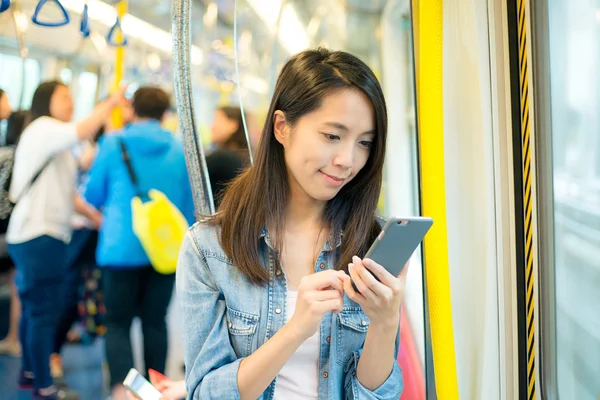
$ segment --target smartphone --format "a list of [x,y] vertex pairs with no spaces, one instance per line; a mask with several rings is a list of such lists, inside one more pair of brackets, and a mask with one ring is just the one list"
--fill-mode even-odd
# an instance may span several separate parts
[[393,217],[388,220],[380,233],[369,249],[364,258],[368,258],[381,265],[393,275],[397,276],[401,271],[421,242],[433,224],[433,219],[426,217]]
[[140,400],[160,400],[163,396],[160,391],[153,386],[146,378],[139,373],[136,369],[132,368],[123,382],[123,385],[129,390],[130,390],[135,397]]
[[[368,258],[372,260],[383,267],[394,276],[398,276],[433,224],[433,220],[428,217],[392,217],[386,222],[381,231],[365,255],[364,259]],[[354,289],[357,290],[357,288],[353,284]]]

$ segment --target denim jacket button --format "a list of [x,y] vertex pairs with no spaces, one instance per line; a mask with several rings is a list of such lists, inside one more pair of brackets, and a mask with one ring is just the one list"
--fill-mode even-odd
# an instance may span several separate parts
[[324,379],[325,378],[328,378],[328,372],[325,371],[323,374]]
[[282,272],[280,271],[282,270],[278,269],[276,271],[276,275],[279,276],[280,276]]
[[366,326],[367,324],[368,323],[364,320],[361,321],[361,326]]
[[329,335],[326,339],[326,342],[329,343],[331,342],[331,338]]
[[233,326],[234,325],[230,322],[228,325],[229,328],[232,328]]
[[322,271],[325,267],[325,264],[323,263],[321,263],[319,267]]
[[283,311],[279,308],[276,308],[275,311],[276,314],[279,314]]

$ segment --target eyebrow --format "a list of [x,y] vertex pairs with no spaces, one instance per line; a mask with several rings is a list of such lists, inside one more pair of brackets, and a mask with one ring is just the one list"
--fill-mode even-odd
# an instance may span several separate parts
[[[346,132],[350,130],[348,127],[341,123],[335,122],[326,122],[323,124]],[[363,132],[362,135],[369,134],[374,135],[375,133],[375,129],[371,129],[371,130]]]

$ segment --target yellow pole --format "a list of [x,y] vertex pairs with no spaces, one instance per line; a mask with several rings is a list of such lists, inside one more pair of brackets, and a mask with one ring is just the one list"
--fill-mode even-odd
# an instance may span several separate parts
[[422,203],[422,214],[433,218],[435,222],[424,242],[424,257],[425,261],[432,345],[437,398],[447,400],[459,399],[456,368],[450,286],[446,213],[445,171],[444,158],[443,77],[443,0],[413,0],[414,21],[418,111],[419,125]]
[[[114,81],[113,90],[117,90],[123,79],[124,74],[125,46],[120,46],[116,48]],[[113,129],[120,129],[123,125],[123,120],[122,109],[119,107],[113,111],[111,120],[112,120]],[[118,16],[121,21],[127,12],[127,0],[124,0],[119,2],[116,8]],[[123,39],[122,30],[117,32],[116,42],[120,43]]]

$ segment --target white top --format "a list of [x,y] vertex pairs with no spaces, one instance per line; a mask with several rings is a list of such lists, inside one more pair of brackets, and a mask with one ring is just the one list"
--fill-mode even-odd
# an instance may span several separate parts
[[[319,338],[319,331],[318,331],[299,346],[297,350],[283,367],[277,377],[274,396],[274,400],[293,400],[318,399],[318,367],[320,347]],[[297,292],[288,290],[287,299],[286,320],[289,321],[295,310],[297,297]]]
[[[65,123],[50,117],[40,117],[31,123],[22,134],[15,155],[15,162],[10,190],[10,197],[12,201],[18,200],[10,219],[7,234],[7,242],[13,244],[23,243],[41,236],[47,235],[66,242],[70,241],[71,232],[70,221],[73,211],[73,200],[77,167],[76,161],[67,149],[79,142],[75,123]],[[28,183],[49,158],[55,157],[24,195],[19,198]]]

